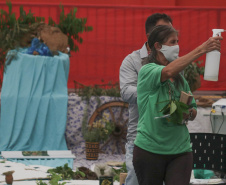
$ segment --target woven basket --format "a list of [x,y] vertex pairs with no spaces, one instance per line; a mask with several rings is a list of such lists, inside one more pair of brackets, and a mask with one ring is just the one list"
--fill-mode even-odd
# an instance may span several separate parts
[[86,142],[86,159],[89,160],[96,160],[98,159],[99,151],[99,142]]

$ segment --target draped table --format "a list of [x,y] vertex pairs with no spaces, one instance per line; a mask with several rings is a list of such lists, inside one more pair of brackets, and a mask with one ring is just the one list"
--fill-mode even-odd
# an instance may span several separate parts
[[15,151],[28,151],[47,150],[67,150],[64,134],[66,126],[68,97],[67,90],[67,84],[69,69],[69,56],[65,54],[61,53],[57,56],[51,57],[41,56],[37,56],[25,54],[23,50],[17,51],[13,50],[8,53],[3,81],[1,96],[1,108],[0,131],[0,151],[8,150]]
[[[68,101],[67,84],[69,69],[69,56],[59,52],[59,56],[50,57],[42,56],[37,56],[25,54],[26,50],[21,49],[19,50],[13,50],[8,52],[1,94],[1,108],[0,131],[0,151],[34,151],[57,150],[67,150],[66,140],[64,135],[66,126],[67,114],[67,105]],[[43,159],[10,159],[10,160],[24,163],[25,164],[36,164],[50,166],[54,167],[63,165],[67,162],[72,168],[73,164],[73,160],[62,156],[61,160],[57,158]]]

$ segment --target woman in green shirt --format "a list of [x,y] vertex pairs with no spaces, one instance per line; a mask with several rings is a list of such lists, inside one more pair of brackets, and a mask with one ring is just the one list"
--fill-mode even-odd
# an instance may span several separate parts
[[[164,180],[165,185],[187,185],[189,184],[193,161],[192,150],[190,143],[190,136],[187,127],[182,121],[178,123],[177,118],[155,118],[162,117],[163,113],[159,111],[164,107],[163,101],[172,100],[179,101],[181,91],[188,93],[190,93],[190,89],[187,82],[180,73],[188,65],[202,55],[213,50],[220,50],[220,41],[223,37],[216,37],[210,38],[201,45],[186,55],[179,58],[178,32],[172,27],[164,25],[158,25],[151,32],[148,40],[148,44],[152,52],[143,62],[143,66],[140,71],[138,77],[138,81],[137,92],[138,96],[137,100],[139,113],[139,119],[135,144],[133,160],[133,163],[138,180],[140,185],[162,185]],[[193,98],[192,106],[189,110],[189,114],[181,113],[181,119],[188,120],[186,119],[193,120],[197,114],[195,101]]]

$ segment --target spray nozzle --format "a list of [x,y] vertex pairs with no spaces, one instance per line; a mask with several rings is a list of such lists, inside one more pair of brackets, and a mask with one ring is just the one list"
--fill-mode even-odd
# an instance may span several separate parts
[[221,36],[221,33],[225,31],[226,31],[226,30],[222,29],[212,29],[213,33],[213,37],[217,36]]

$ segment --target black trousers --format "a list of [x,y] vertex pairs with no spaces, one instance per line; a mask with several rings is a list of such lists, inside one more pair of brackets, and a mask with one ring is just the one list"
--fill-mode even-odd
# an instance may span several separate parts
[[133,163],[136,174],[138,179],[139,185],[163,185],[163,180],[165,183],[165,185],[189,185],[192,168],[193,162],[193,156],[192,152],[189,152],[180,154],[172,155],[167,155],[155,154],[142,149],[136,146],[134,147],[133,156]]

